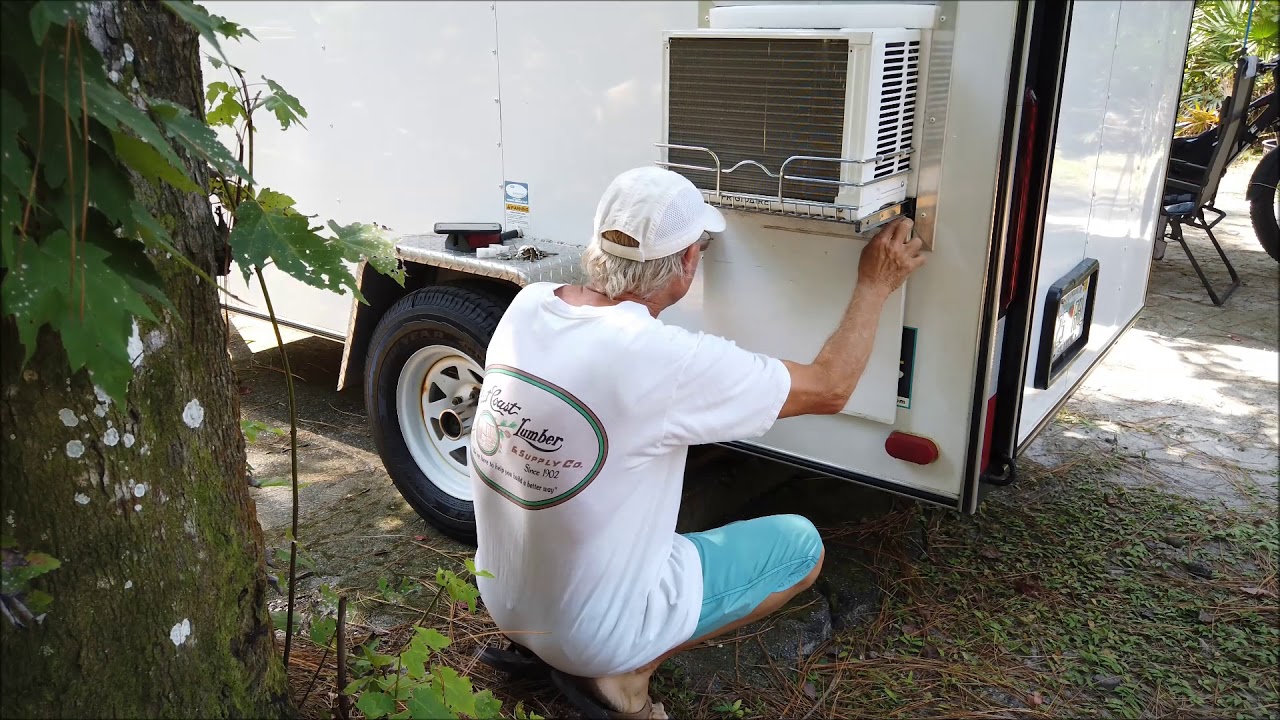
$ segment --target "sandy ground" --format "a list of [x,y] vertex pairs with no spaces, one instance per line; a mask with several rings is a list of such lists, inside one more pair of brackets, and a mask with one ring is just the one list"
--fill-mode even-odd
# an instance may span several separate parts
[[[1052,467],[1088,454],[1118,454],[1147,461],[1113,463],[1107,481],[1152,486],[1171,492],[1275,513],[1277,484],[1277,393],[1280,273],[1252,236],[1243,194],[1251,167],[1236,167],[1223,182],[1219,206],[1229,213],[1217,233],[1246,283],[1223,308],[1213,307],[1178,246],[1169,246],[1165,259],[1154,264],[1146,310],[1023,457],[1027,464]],[[416,516],[394,489],[371,445],[360,388],[334,392],[342,347],[326,340],[287,330],[286,339],[297,382],[300,424],[301,538],[316,565],[302,587],[315,588],[321,583],[367,591],[382,578],[429,577],[470,550],[441,536]],[[768,510],[805,512],[822,528],[853,520],[844,509],[857,507],[862,520],[887,511],[888,495],[835,481],[805,479],[801,491],[773,493],[748,507],[723,505],[715,488],[756,477],[765,485],[796,476],[793,470],[719,450],[703,450],[691,457],[682,529],[695,529]],[[288,427],[285,386],[268,324],[234,315],[233,352],[240,376],[244,417]],[[788,632],[824,637],[864,615],[877,594],[863,558],[829,553],[824,597],[801,596],[797,607],[823,610],[800,612]],[[289,525],[289,489],[274,487],[253,491],[269,542],[280,544]],[[249,461],[258,479],[288,475],[288,439],[267,434],[249,446]],[[707,687],[723,659],[712,648],[692,653],[681,669],[693,687]],[[392,607],[381,617],[377,598],[355,620],[367,627],[393,624],[399,618]],[[1191,243],[1204,264],[1211,250],[1204,237],[1190,230]],[[1208,262],[1219,281],[1226,274]]]
[[[1169,245],[1164,259],[1154,263],[1145,311],[1074,395],[1057,418],[1023,456],[1050,466],[1093,445],[1119,445],[1121,449],[1150,461],[1139,476],[1124,470],[1113,477],[1118,482],[1151,484],[1173,492],[1238,506],[1264,500],[1275,503],[1277,487],[1277,383],[1280,372],[1277,351],[1280,316],[1277,263],[1262,250],[1254,237],[1244,195],[1252,165],[1238,164],[1224,177],[1216,205],[1228,215],[1214,231],[1245,283],[1221,308],[1213,306],[1179,245]],[[1203,233],[1187,229],[1189,244],[1217,289],[1226,287],[1227,275]]]

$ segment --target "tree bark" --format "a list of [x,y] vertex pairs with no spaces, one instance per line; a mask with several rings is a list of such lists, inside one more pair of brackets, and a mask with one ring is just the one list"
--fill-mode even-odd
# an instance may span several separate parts
[[[0,717],[263,717],[289,714],[285,674],[276,656],[269,612],[262,535],[246,483],[244,442],[239,427],[239,404],[216,289],[162,255],[154,257],[176,312],[156,311],[162,321],[138,328],[143,352],[125,404],[110,402],[83,372],[71,376],[57,335],[45,327],[32,362],[24,369],[15,327],[10,318],[0,324],[0,478],[0,520],[23,552],[44,552],[59,559],[63,565],[33,582],[54,597],[47,614],[22,629],[0,619]],[[197,34],[156,3],[95,3],[88,36],[128,87],[184,105],[201,115],[202,85]],[[140,197],[170,230],[178,246],[199,266],[212,271],[219,235],[204,197],[134,181]],[[204,166],[183,156],[199,186],[209,186]]]

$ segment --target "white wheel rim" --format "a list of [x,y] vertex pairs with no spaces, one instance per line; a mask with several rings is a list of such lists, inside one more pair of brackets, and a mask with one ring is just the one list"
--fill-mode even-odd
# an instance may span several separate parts
[[483,378],[481,368],[474,360],[452,347],[435,344],[416,351],[403,366],[397,385],[397,414],[402,435],[412,457],[431,483],[451,497],[468,502],[472,500],[468,452],[470,424]]

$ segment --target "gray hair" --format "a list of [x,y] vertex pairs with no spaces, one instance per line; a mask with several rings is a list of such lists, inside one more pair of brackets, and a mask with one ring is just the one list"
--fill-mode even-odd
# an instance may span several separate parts
[[[669,285],[675,279],[683,275],[683,251],[661,258],[645,261],[637,261],[612,255],[602,250],[598,242],[593,242],[585,251],[581,261],[589,286],[613,300],[624,294],[630,294],[646,299]],[[615,243],[628,247],[638,247],[638,242],[623,232],[611,230],[604,233],[605,238]]]

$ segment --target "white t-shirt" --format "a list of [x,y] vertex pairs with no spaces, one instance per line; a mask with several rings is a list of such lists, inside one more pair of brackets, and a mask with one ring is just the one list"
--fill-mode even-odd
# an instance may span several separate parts
[[703,600],[700,558],[691,542],[675,533],[688,446],[756,437],[770,429],[790,390],[790,374],[779,360],[745,351],[728,340],[663,324],[634,301],[608,307],[572,307],[553,294],[559,285],[540,283],[523,288],[505,313],[488,347],[485,379],[473,425],[470,460],[478,536],[477,567],[496,576],[477,580],[484,603],[499,628],[556,668],[576,676],[597,677],[630,672],[691,638]]

